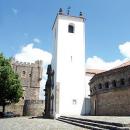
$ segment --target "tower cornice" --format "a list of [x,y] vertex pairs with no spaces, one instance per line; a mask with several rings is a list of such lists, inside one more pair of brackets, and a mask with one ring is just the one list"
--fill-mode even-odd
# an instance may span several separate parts
[[56,17],[55,18],[54,25],[53,23],[52,29],[52,31],[56,22],[57,18],[61,16],[62,18],[62,16],[68,18],[68,17],[72,18],[81,19],[84,21],[87,19],[85,17],[80,15],[80,16],[66,15],[68,14],[61,13],[57,13]]

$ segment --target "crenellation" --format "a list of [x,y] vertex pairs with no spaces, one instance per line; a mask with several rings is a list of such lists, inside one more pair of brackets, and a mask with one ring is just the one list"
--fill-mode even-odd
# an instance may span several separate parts
[[15,64],[15,66],[20,66],[33,67],[42,67],[42,63],[43,64],[41,60],[38,60],[33,63],[27,62],[23,62],[15,61],[13,58],[12,63],[12,65]]

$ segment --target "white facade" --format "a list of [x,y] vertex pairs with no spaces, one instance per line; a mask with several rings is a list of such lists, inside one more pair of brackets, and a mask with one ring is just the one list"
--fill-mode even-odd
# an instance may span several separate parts
[[[76,17],[62,14],[58,14],[54,23],[53,30],[54,41],[53,46],[53,48],[52,69],[54,70],[54,88],[52,91],[52,93],[54,97],[53,106],[52,104],[53,110],[52,115],[55,117],[62,115],[78,115],[85,114],[85,63],[85,27],[84,18],[82,17]],[[57,100],[57,92],[56,94],[57,88],[57,84],[59,88],[59,95]]]

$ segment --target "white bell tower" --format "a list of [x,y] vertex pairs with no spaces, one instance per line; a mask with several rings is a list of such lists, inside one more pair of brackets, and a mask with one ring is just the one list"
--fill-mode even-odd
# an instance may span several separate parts
[[53,56],[51,66],[52,64],[52,68],[54,71],[54,87],[51,94],[54,96],[53,104],[51,106],[53,110],[52,112],[52,116],[55,117],[62,115],[80,115],[85,113],[85,84],[85,19],[82,15],[82,12],[78,17],[76,16],[70,16],[68,13],[67,15],[63,13],[62,9],[60,9],[58,14],[57,14],[52,30],[53,28]]

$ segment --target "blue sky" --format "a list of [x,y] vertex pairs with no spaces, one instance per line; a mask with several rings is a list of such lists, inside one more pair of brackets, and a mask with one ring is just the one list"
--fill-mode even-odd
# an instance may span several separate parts
[[130,59],[130,0],[54,0],[0,0],[0,52],[3,52],[5,56],[10,57],[14,56],[16,60],[24,62],[33,62],[38,59],[40,59],[44,61],[43,68],[43,79],[41,83],[40,97],[42,98],[44,97],[43,90],[46,80],[46,68],[48,64],[50,64],[51,59],[52,55],[51,54],[53,40],[52,42],[52,26],[59,8],[63,8],[64,12],[67,12],[67,7],[71,6],[70,14],[78,16],[81,10],[86,18],[86,29],[85,27],[86,33],[86,68],[101,69],[110,69],[121,64],[121,63],[125,62]]
[[7,56],[13,56],[20,51],[22,47],[31,42],[35,37],[41,41],[33,46],[51,52],[52,37],[52,33],[51,28],[53,24],[56,15],[60,7],[62,7],[66,13],[68,6],[71,6],[71,11],[70,11],[72,15],[79,15],[79,12],[82,11],[86,18],[86,57],[91,57],[95,55],[102,58],[107,61],[110,61],[118,59],[123,59],[124,57],[120,52],[118,48],[119,44],[123,43],[130,40],[130,7],[129,9],[130,1],[128,0],[57,0],[53,1],[49,0],[0,0],[0,51],[4,53]]

